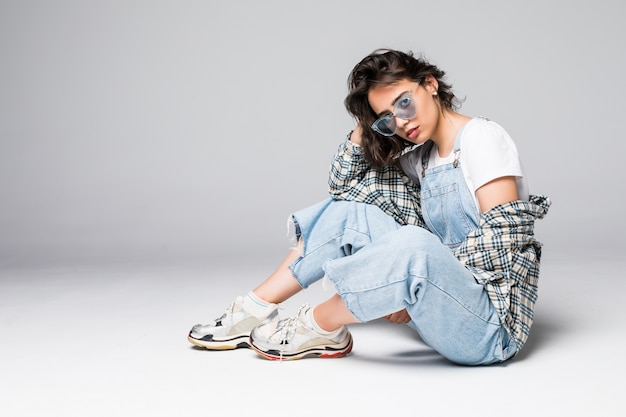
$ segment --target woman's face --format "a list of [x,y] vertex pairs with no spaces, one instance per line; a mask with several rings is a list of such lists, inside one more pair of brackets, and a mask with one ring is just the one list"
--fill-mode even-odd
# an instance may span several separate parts
[[438,127],[440,112],[440,108],[433,96],[436,91],[436,82],[435,78],[426,80],[418,85],[416,81],[404,79],[392,85],[378,86],[369,90],[368,99],[370,106],[379,117],[394,113],[394,106],[403,104],[406,100],[408,92],[416,108],[415,115],[408,120],[398,116],[394,117],[397,129],[396,134],[404,139],[416,144],[422,144],[432,137]]

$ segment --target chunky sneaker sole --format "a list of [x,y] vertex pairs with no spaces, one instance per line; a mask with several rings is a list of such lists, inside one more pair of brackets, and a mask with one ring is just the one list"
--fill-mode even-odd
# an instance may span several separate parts
[[256,327],[265,323],[275,323],[279,320],[278,315],[278,305],[274,304],[270,305],[267,312],[268,316],[265,318],[258,318],[252,315],[244,309],[244,301],[243,297],[237,297],[233,303],[229,306],[224,314],[218,318],[207,324],[197,324],[192,327],[187,336],[188,341],[197,346],[210,350],[231,350],[241,348],[249,348],[249,337],[252,330]]
[[230,337],[226,339],[220,339],[216,340],[212,335],[208,335],[201,338],[197,338],[192,335],[193,331],[192,329],[187,337],[188,341],[197,346],[210,350],[231,350],[241,348],[250,348],[249,339],[249,334],[247,333]]
[[352,337],[349,333],[347,340],[341,344],[330,344],[314,346],[315,347],[304,348],[295,352],[286,352],[276,349],[272,349],[264,350],[254,344],[254,340],[252,335],[250,336],[249,347],[263,357],[272,360],[295,360],[307,358],[339,358],[347,355],[351,352],[353,345],[353,341]]

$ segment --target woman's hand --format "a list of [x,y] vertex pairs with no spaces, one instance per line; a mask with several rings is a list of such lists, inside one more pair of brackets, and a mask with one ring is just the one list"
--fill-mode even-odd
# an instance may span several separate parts
[[391,323],[401,324],[405,324],[411,321],[411,319],[406,309],[404,309],[400,311],[383,317],[385,319]]
[[349,139],[353,144],[361,146],[362,142],[362,129],[360,125],[358,123],[352,132]]

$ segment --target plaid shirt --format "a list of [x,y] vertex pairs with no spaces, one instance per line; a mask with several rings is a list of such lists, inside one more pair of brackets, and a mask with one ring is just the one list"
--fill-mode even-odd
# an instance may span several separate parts
[[393,217],[401,225],[414,225],[427,228],[421,214],[421,209],[419,195],[419,185],[404,174],[399,168],[388,166],[381,169],[373,169],[365,159],[362,148],[347,140],[341,143],[331,165],[329,180],[329,191],[333,199],[357,201],[375,205]]
[[[543,218],[552,204],[548,197],[531,195],[529,201],[519,200],[499,205],[482,214],[478,228],[470,232],[462,244],[453,253],[473,274],[477,282],[483,285],[503,324],[520,349],[527,340],[533,320],[534,306],[537,298],[541,245],[534,237],[534,220]],[[419,199],[419,185],[407,177],[400,169],[393,167],[374,169],[365,160],[362,147],[345,140],[340,146],[331,165],[329,180],[329,191],[333,199],[344,200],[353,200],[376,205],[403,225],[415,225],[426,228],[422,217]]]

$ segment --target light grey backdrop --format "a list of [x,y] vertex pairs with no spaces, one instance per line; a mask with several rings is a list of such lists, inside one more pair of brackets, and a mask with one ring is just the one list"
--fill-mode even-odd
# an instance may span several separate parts
[[466,99],[462,112],[486,116],[501,123],[516,140],[534,193],[549,195],[555,203],[536,231],[551,256],[588,253],[592,256],[621,256],[625,231],[621,205],[625,148],[622,125],[626,85],[624,3],[620,1],[369,1],[85,1],[1,0],[0,13],[0,262],[5,265],[59,262],[204,258],[227,261],[233,257],[278,257],[286,247],[286,217],[292,211],[326,197],[327,171],[331,156],[353,124],[343,107],[347,76],[354,63],[377,47],[389,47],[422,53],[445,70],[457,93]]

